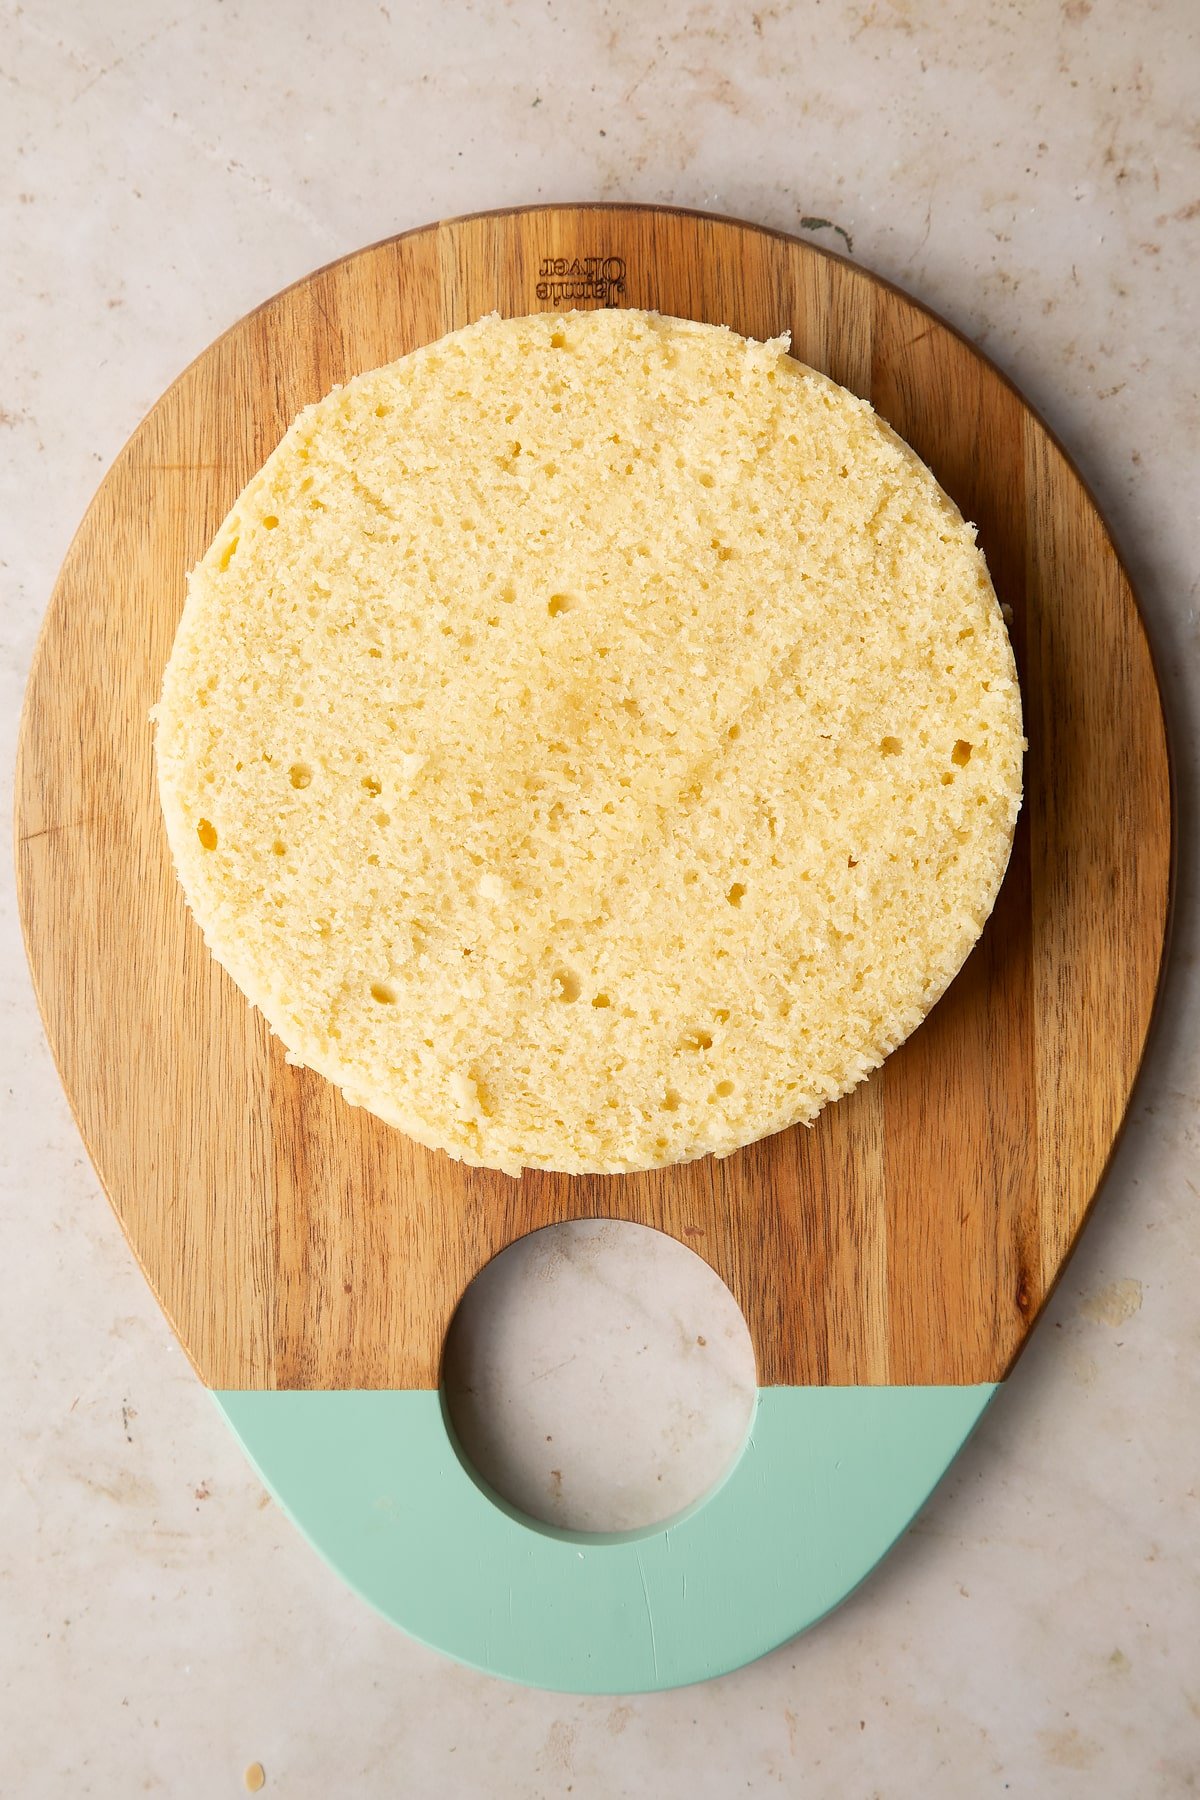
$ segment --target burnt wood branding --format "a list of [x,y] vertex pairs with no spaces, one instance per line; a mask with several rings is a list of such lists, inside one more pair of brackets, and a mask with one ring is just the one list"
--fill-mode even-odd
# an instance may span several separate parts
[[574,303],[583,300],[595,300],[606,306],[616,306],[625,290],[626,264],[622,258],[613,256],[593,256],[584,258],[544,257],[540,265],[536,294],[537,300],[554,304]]

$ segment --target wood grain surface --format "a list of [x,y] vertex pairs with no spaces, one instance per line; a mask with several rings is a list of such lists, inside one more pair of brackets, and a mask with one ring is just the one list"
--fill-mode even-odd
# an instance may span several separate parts
[[[435,1387],[448,1320],[472,1275],[511,1240],[544,1224],[582,1215],[633,1219],[670,1232],[709,1261],[728,1283],[749,1321],[761,1383],[975,1383],[1005,1375],[1080,1230],[1118,1133],[1150,1021],[1164,945],[1172,853],[1170,781],[1159,695],[1138,609],[1103,522],[1063,453],[1011,386],[960,336],[896,290],[813,246],[736,222],[671,210],[564,206],[467,217],[387,241],[316,273],[257,310],[206,351],[161,399],[112,467],[82,524],[56,586],[27,693],[16,786],[19,889],[27,946],[49,1037],[88,1148],[138,1259],[201,1376],[214,1387]],[[869,1082],[818,1119],[732,1156],[639,1176],[504,1178],[423,1150],[284,1060],[281,1048],[205,950],[171,868],[155,793],[150,720],[191,567],[242,487],[301,408],[336,384],[494,310],[507,314],[605,303],[655,308],[765,337],[790,328],[795,354],[868,398],[928,463],[979,532],[1001,600],[1010,605],[1030,742],[1024,807],[1009,874],[983,940],[927,1023]]]

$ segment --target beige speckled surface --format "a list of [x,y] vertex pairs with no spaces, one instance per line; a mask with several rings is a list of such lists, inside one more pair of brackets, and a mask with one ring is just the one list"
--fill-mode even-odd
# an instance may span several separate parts
[[[4,1472],[0,1479],[0,1793],[234,1796],[260,1761],[267,1795],[699,1796],[1182,1796],[1200,1785],[1200,1433],[1200,1078],[1195,849],[1184,836],[1174,960],[1161,1027],[1113,1178],[1045,1321],[985,1425],[887,1565],[823,1628],[756,1666],[703,1689],[620,1702],[525,1693],[450,1666],[379,1623],[313,1557],[262,1494],[156,1312],[85,1161],[41,1036],[20,951],[8,868],[0,892],[0,1253],[9,1276],[0,1322]],[[1184,816],[1195,798],[1198,692],[1197,399],[1200,30],[1188,0],[1130,8],[1111,0],[983,6],[964,0],[878,0],[864,6],[425,4],[112,6],[0,5],[0,312],[8,348],[0,378],[0,760],[10,767],[21,688],[53,575],[93,486],[133,423],[184,363],[236,315],[313,266],[384,234],[447,213],[536,199],[619,198],[712,207],[787,228],[832,220],[861,260],[938,307],[992,353],[1050,418],[1099,494],[1142,589],[1171,707]],[[559,1323],[564,1367],[543,1357],[548,1407],[568,1415],[582,1392],[567,1327],[598,1341],[611,1309],[578,1243]],[[651,1300],[693,1322],[688,1287],[647,1292],[618,1248],[611,1270],[633,1312]],[[667,1391],[687,1392],[665,1327],[650,1342]],[[600,1494],[601,1468],[561,1468],[565,1492]],[[672,1455],[680,1425],[671,1408],[642,1434]],[[726,1433],[738,1432],[737,1373],[721,1386]],[[518,1373],[529,1332],[507,1334]]]

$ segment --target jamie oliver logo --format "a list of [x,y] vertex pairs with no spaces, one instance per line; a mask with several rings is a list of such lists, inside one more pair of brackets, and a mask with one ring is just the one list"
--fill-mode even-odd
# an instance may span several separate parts
[[554,304],[584,300],[595,300],[606,306],[616,306],[625,290],[626,265],[623,259],[612,255],[580,258],[548,257],[542,259],[536,291],[537,300]]

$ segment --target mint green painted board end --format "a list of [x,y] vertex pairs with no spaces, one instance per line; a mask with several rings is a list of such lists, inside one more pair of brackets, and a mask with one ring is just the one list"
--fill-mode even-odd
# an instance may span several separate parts
[[813,1624],[854,1590],[907,1525],[951,1462],[996,1390],[991,1384],[961,1387],[782,1387],[761,1389],[744,1450],[721,1484],[685,1514],[644,1532],[600,1537],[553,1530],[515,1513],[482,1485],[459,1456],[437,1391],[222,1391],[214,1396],[267,1487],[330,1565],[383,1615],[412,1636],[474,1668],[533,1686],[582,1693],[643,1692],[685,1685],[739,1668]]

